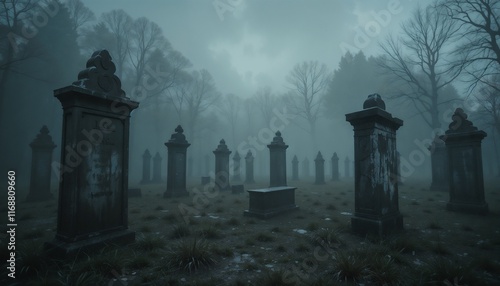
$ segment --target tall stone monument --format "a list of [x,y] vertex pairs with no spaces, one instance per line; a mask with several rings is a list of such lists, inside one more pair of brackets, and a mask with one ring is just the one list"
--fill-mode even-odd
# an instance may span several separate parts
[[153,159],[153,172],[152,183],[159,183],[162,181],[161,178],[161,165],[162,159],[158,151],[156,153]]
[[298,166],[299,162],[297,156],[295,155],[292,160],[292,180],[297,180],[299,179],[298,174]]
[[452,117],[453,121],[449,124],[449,128],[442,138],[446,145],[448,157],[448,169],[450,200],[447,206],[447,210],[467,213],[486,214],[489,212],[488,205],[485,201],[481,141],[488,135],[483,131],[476,128],[471,121],[467,120],[468,116],[461,108],[457,108]]
[[62,152],[60,165],[61,177],[59,191],[57,230],[54,240],[44,245],[51,254],[65,256],[74,254],[81,250],[95,248],[108,243],[132,243],[135,239],[135,233],[128,230],[128,175],[129,129],[130,114],[139,104],[128,99],[122,89],[120,80],[114,73],[116,69],[108,51],[101,50],[93,53],[86,66],[78,75],[78,80],[71,85],[54,91],[55,97],[61,102],[63,109]]
[[151,155],[149,150],[147,149],[146,149],[142,156],[143,160],[142,178],[140,182],[142,184],[149,184],[151,181]]
[[335,151],[331,159],[332,180],[333,181],[338,181],[339,179],[339,167],[338,163],[339,159],[336,152]]
[[363,105],[363,110],[345,115],[346,119],[354,127],[355,173],[355,213],[351,220],[353,232],[362,235],[370,234],[383,235],[403,229],[403,220],[399,210],[397,173],[397,165],[396,130],[403,125],[403,121],[394,117],[385,110],[385,104],[379,94],[371,94]]
[[320,185],[325,184],[324,173],[325,173],[324,168],[324,163],[325,161],[321,153],[322,152],[318,152],[317,156],[315,159],[315,183],[316,185]]
[[266,146],[269,148],[270,154],[270,187],[287,186],[286,169],[286,149],[289,147],[284,142],[280,131],[277,131],[271,143]]
[[246,167],[245,171],[246,171],[245,183],[247,184],[251,184],[255,183],[254,178],[254,158],[251,151],[249,149],[245,157],[245,161]]
[[233,177],[232,179],[237,182],[241,181],[240,163],[241,159],[241,158],[238,152],[236,151],[233,157]]
[[30,202],[49,200],[53,198],[50,188],[51,188],[51,167],[53,150],[56,146],[52,140],[48,128],[44,125],[35,139],[29,144],[32,150],[31,172],[29,193],[26,200]]
[[187,149],[190,145],[186,139],[183,128],[179,125],[176,128],[169,141],[164,144],[168,148],[167,171],[167,187],[163,198],[189,196],[188,192],[186,188],[186,171],[187,163],[186,165]]
[[215,187],[220,191],[227,191],[231,190],[229,179],[229,156],[231,152],[228,148],[226,144],[224,139],[222,139],[216,150],[213,151],[215,158]]
[[449,190],[448,161],[448,156],[445,143],[442,139],[443,136],[436,136],[433,141],[429,149],[431,156],[431,162],[432,180],[430,188],[431,191],[443,191],[448,192]]

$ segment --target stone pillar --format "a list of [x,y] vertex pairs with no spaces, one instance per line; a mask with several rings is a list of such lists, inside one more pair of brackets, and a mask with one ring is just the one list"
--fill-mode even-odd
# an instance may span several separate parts
[[153,175],[152,182],[157,183],[161,182],[161,165],[162,159],[158,151],[155,155],[155,156],[153,159]]
[[282,137],[280,131],[277,131],[271,143],[266,146],[269,148],[270,154],[270,187],[287,186],[286,169],[286,149],[289,147],[284,142]]
[[168,150],[167,169],[167,187],[163,197],[165,198],[187,196],[189,195],[186,186],[186,170],[187,166],[186,162],[187,152],[187,148],[192,144],[189,144],[185,137],[183,129],[179,124],[175,129],[175,133],[171,134],[171,138],[168,142],[164,143]]
[[437,137],[433,141],[429,149],[431,153],[431,162],[432,180],[430,188],[431,191],[443,191],[448,192],[449,190],[448,164],[448,159],[445,142],[441,138],[443,136]]
[[461,108],[457,108],[452,117],[452,122],[442,138],[446,145],[448,157],[448,168],[450,200],[446,208],[451,211],[480,214],[488,214],[488,205],[485,201],[481,141],[487,136],[486,132],[477,129],[467,118],[468,117]]
[[297,180],[299,179],[298,174],[298,164],[299,162],[297,156],[295,155],[292,160],[292,180]]
[[237,182],[241,181],[240,166],[241,157],[240,156],[238,152],[236,151],[234,156],[233,157],[233,180]]
[[399,210],[397,174],[397,163],[396,132],[399,127],[403,125],[403,121],[394,117],[385,110],[385,104],[379,94],[371,94],[363,105],[363,110],[345,115],[346,119],[354,128],[355,174],[355,213],[351,220],[353,232],[362,235],[370,234],[383,235],[403,229],[403,220]]
[[321,153],[322,152],[318,152],[317,156],[315,159],[315,184],[320,185],[325,184],[324,173],[324,163],[325,161]]
[[344,166],[345,178],[349,178],[350,176],[350,161],[348,157],[347,156],[344,162]]
[[251,184],[255,183],[254,178],[254,158],[250,150],[249,149],[245,157],[246,169],[246,174],[245,183],[250,184]]
[[140,184],[149,184],[151,181],[151,156],[150,151],[147,149],[146,149],[142,156],[143,158],[143,164],[142,179],[140,182]]
[[331,159],[332,179],[332,181],[338,181],[339,179],[339,168],[338,163],[339,159],[336,152],[335,151]]
[[302,164],[302,171],[303,175],[302,176],[304,180],[308,179],[310,177],[309,162],[309,161],[306,156],[303,161]]
[[188,172],[188,176],[190,179],[193,175],[193,159],[190,155],[188,158],[187,167]]
[[30,202],[37,201],[41,201],[53,199],[50,188],[51,182],[51,172],[52,156],[53,150],[56,146],[52,140],[48,128],[44,125],[37,136],[29,145],[31,147],[32,151],[31,173],[29,193],[26,200]]
[[231,152],[228,148],[226,144],[224,139],[222,139],[216,150],[213,151],[215,158],[215,187],[220,191],[226,191],[231,190],[229,179],[229,156]]
[[401,158],[399,151],[397,151],[397,175],[398,185],[403,185],[401,174],[401,166],[400,162],[401,162],[400,156]]
[[115,75],[115,66],[107,50],[101,50],[93,53],[86,66],[78,75],[78,80],[71,85],[54,91],[55,97],[61,102],[63,109],[63,119],[61,164],[57,166],[62,171],[59,189],[57,228],[55,239],[51,242],[46,243],[45,247],[51,254],[64,256],[76,254],[81,250],[89,249],[108,244],[125,244],[135,241],[135,233],[128,230],[128,167],[130,114],[139,104],[127,98],[121,87],[120,79]]

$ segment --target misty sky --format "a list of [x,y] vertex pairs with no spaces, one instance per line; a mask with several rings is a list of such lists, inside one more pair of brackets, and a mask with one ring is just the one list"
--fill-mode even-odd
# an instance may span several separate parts
[[[343,52],[341,45],[359,48],[367,55],[378,54],[377,41],[382,40],[388,31],[398,29],[402,20],[408,19],[416,5],[424,6],[432,1],[390,0],[363,1],[317,0],[192,0],[173,1],[169,0],[90,0],[83,2],[99,17],[104,12],[121,8],[134,18],[144,16],[157,23],[163,30],[165,36],[175,49],[183,53],[193,64],[196,69],[206,68],[213,76],[218,88],[223,94],[232,93],[245,97],[252,95],[258,87],[269,85],[276,92],[287,91],[285,77],[296,63],[311,60],[316,60],[327,65],[330,70],[336,69]],[[390,15],[389,21],[376,21],[375,13]],[[369,41],[360,42],[360,31],[366,32],[367,25],[372,29],[365,38]]]

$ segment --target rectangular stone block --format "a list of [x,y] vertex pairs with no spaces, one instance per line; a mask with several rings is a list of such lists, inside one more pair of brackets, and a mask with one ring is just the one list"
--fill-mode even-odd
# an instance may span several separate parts
[[251,216],[266,219],[280,214],[298,209],[298,207],[295,203],[295,193],[296,187],[285,187],[274,187],[262,189],[248,190],[249,196],[249,209],[244,211],[244,216]]

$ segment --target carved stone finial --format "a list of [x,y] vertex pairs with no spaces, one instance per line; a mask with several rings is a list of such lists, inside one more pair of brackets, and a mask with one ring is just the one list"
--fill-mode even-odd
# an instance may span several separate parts
[[107,50],[100,50],[93,53],[91,57],[86,64],[86,69],[82,70],[78,75],[78,81],[73,82],[72,86],[76,86],[103,94],[107,96],[116,97],[125,97],[125,93],[121,88],[121,80],[115,75],[116,67],[112,60],[111,56]]
[[174,132],[171,136],[171,139],[168,141],[171,143],[179,143],[186,144],[187,142],[185,135],[183,133],[184,131],[181,125],[178,125],[175,129],[175,134]]
[[369,97],[364,101],[363,105],[363,109],[371,108],[373,107],[377,107],[383,110],[385,110],[385,103],[382,99],[380,95],[376,93],[372,94],[367,96]]
[[49,135],[49,131],[46,125],[43,125],[41,129],[40,128],[40,132],[36,137],[30,144],[31,147],[35,147],[33,146],[40,147],[55,148],[56,146],[53,141],[51,136]]
[[467,120],[468,116],[464,111],[462,108],[457,108],[452,116],[452,121],[449,125],[449,129],[444,133],[448,134],[455,133],[467,132],[478,131],[477,127],[473,126],[473,124],[471,121]]
[[182,125],[178,125],[175,130],[175,132],[180,133],[182,134],[184,130],[183,129],[181,126]]

